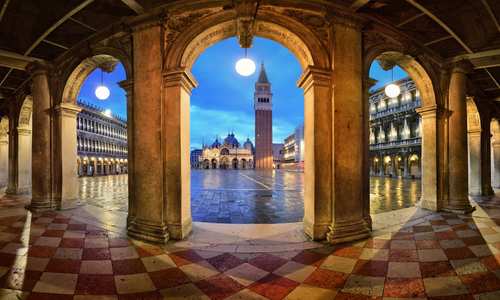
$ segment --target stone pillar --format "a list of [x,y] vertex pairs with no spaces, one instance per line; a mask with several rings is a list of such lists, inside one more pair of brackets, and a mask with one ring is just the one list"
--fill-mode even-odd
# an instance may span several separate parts
[[422,167],[421,187],[422,193],[420,204],[421,207],[429,210],[438,211],[442,206],[440,199],[438,187],[439,185],[438,143],[437,135],[438,133],[438,122],[443,112],[435,105],[432,106],[426,106],[416,109],[417,113],[419,113],[421,117],[421,132],[422,140],[421,147],[422,155],[421,159]]
[[403,163],[403,170],[404,168],[403,174],[403,178],[408,178],[410,177],[409,166],[409,159],[410,155],[407,155],[402,157]]
[[[366,170],[364,156],[368,145],[366,137],[365,118],[367,118],[363,91],[362,44],[361,26],[357,21],[340,16],[334,19],[333,28],[333,89],[332,114],[333,128],[332,132],[333,174],[332,180],[333,184],[332,222],[327,237],[330,243],[339,243],[367,237],[370,235],[370,229],[364,214],[365,189],[363,175]],[[345,141],[349,141],[349,147],[346,147]],[[322,164],[322,168],[327,166]]]
[[129,143],[133,155],[129,161],[133,167],[133,172],[129,175],[133,181],[132,188],[129,192],[130,201],[133,201],[133,215],[129,215],[128,222],[128,234],[132,237],[153,242],[164,243],[169,239],[166,218],[166,205],[164,197],[164,171],[162,167],[152,169],[149,163],[135,163],[135,156],[143,162],[154,162],[159,166],[163,166],[162,129],[162,124],[166,121],[162,113],[162,59],[161,28],[159,22],[152,22],[148,24],[142,24],[135,27],[132,34],[133,42],[133,56],[134,69],[133,97],[131,106],[133,113],[127,118],[133,126],[129,133]]
[[[164,188],[166,192],[165,199],[167,207],[166,213],[168,228],[171,238],[176,239],[182,239],[190,233],[192,228],[190,185],[190,100],[191,90],[198,85],[190,73],[185,70],[180,69],[166,72],[164,76],[164,116],[165,120],[163,124],[164,136],[162,140],[165,151],[164,161],[165,163],[165,175]],[[234,168],[232,159],[229,163],[229,168]]]
[[[134,189],[134,175],[133,171],[134,169],[133,165],[134,161],[134,123],[129,121],[127,124],[127,141],[128,151],[129,173],[127,177],[128,183],[128,210],[127,223],[134,219],[135,213]],[[134,111],[133,107],[134,101],[133,93],[134,89],[134,83],[132,79],[121,81],[119,84],[121,88],[125,90],[126,95],[127,99],[127,120],[134,120]],[[119,170],[121,174],[123,172],[121,166]]]
[[18,122],[16,117],[10,118],[12,122],[9,122],[9,133],[8,140],[9,138],[8,145],[9,149],[8,150],[8,181],[7,186],[6,193],[11,195],[20,194],[18,190],[18,139],[19,137],[17,133],[17,124]]
[[[468,170],[469,174],[468,179],[469,194],[473,196],[481,196],[481,129],[478,124],[477,128],[473,127],[468,129],[467,138],[468,136]],[[454,163],[452,160],[450,163]]]
[[458,65],[452,69],[449,87],[449,106],[450,114],[448,120],[448,162],[448,182],[449,186],[448,191],[448,200],[444,209],[448,211],[459,213],[468,213],[473,211],[468,198],[468,179],[467,148],[467,122],[466,99],[466,70],[464,66]]
[[17,131],[18,135],[18,172],[17,193],[28,193],[31,191],[32,173],[31,167],[32,147],[32,130],[29,128],[18,127]]
[[309,67],[304,72],[297,85],[304,90],[304,143],[306,148],[304,152],[304,218],[303,220],[305,233],[315,240],[320,240],[325,239],[332,219],[332,172],[331,168],[332,164],[332,103],[331,84],[332,71]]
[[9,144],[7,128],[5,128],[5,131],[2,131],[2,128],[0,128],[0,187],[6,186],[8,182],[8,172],[9,148],[8,150]]
[[54,209],[52,189],[54,174],[52,171],[52,165],[53,159],[51,151],[52,140],[51,131],[52,126],[51,113],[51,99],[49,87],[48,71],[48,67],[39,63],[33,63],[28,66],[28,70],[32,75],[32,95],[33,99],[32,138],[32,199],[29,208],[35,211]]
[[369,100],[370,92],[370,88],[376,84],[376,80],[369,78],[363,81],[363,121],[364,135],[363,139],[366,144],[363,148],[363,165],[364,167],[362,183],[363,187],[363,214],[364,218],[370,229],[372,229],[372,222],[370,212],[370,176],[376,175],[375,165],[374,158],[370,159],[369,155],[371,130],[369,122],[370,116],[370,104]]
[[481,125],[482,129],[481,140],[481,196],[490,196],[495,194],[492,188],[491,161],[491,120],[489,116],[484,116],[484,121],[481,117]]
[[500,188],[500,125],[498,120],[494,119],[491,125],[492,139],[491,144],[492,150],[491,148],[492,153],[493,177],[492,184],[494,188]]
[[81,109],[77,105],[69,103],[62,103],[55,107],[55,126],[57,139],[56,139],[54,155],[54,174],[56,181],[54,192],[54,200],[58,209],[66,209],[75,207],[78,203],[79,190],[79,186],[77,170],[77,137],[76,126],[77,116]]

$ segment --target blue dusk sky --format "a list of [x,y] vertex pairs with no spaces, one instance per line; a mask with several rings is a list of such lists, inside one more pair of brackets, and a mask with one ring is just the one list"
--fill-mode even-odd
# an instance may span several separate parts
[[[244,55],[244,50],[240,48],[236,38],[230,38],[222,41],[206,49],[198,58],[193,66],[192,73],[200,85],[192,91],[191,102],[191,118],[190,123],[192,148],[200,148],[203,142],[208,144],[213,142],[216,136],[223,139],[229,132],[233,132],[242,144],[247,137],[254,141],[254,119],[253,100],[254,86],[260,70],[260,63],[264,63],[273,94],[273,142],[280,143],[299,125],[303,123],[304,105],[302,89],[298,88],[296,84],[302,72],[301,67],[294,55],[286,48],[276,42],[258,37],[254,39],[252,48],[248,50],[248,57],[256,61],[257,67],[256,73],[248,77],[244,77],[237,74],[234,67],[237,60]],[[124,92],[117,83],[126,78],[123,66],[119,63],[112,73],[104,73],[104,84],[110,88],[111,94],[110,98],[104,101],[98,100],[94,94],[94,90],[100,83],[101,73],[99,69],[91,73],[84,83],[79,95],[79,99],[112,111],[116,115],[126,118],[126,97]],[[391,81],[391,71],[383,71],[375,61],[370,68],[370,77],[379,81],[373,89],[384,86]],[[400,79],[408,75],[397,66],[394,70],[394,80]]]

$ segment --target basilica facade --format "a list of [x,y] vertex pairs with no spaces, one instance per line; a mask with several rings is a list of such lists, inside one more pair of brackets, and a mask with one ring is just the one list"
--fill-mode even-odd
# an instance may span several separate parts
[[198,160],[197,168],[205,169],[250,169],[254,168],[254,147],[251,141],[247,138],[242,147],[233,133],[228,133],[227,137],[223,140],[222,144],[217,137],[211,146],[204,145]]

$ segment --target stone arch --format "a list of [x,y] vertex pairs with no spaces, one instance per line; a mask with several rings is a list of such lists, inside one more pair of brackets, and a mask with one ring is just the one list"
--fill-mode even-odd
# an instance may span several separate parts
[[0,187],[7,185],[8,181],[9,157],[9,119],[6,115],[0,119]]
[[482,195],[482,178],[483,180],[482,171],[482,158],[483,160],[481,145],[485,141],[483,141],[481,116],[477,106],[473,98],[467,97],[466,101],[467,123],[467,135],[468,157],[468,180],[469,194],[473,196],[478,196]]
[[[311,30],[302,24],[289,17],[267,11],[260,12],[256,17],[253,29],[254,35],[276,41],[287,48],[294,54],[304,70],[311,66],[322,68],[330,68],[330,62],[329,57],[322,44]],[[236,23],[234,19],[234,12],[227,11],[211,15],[201,20],[180,34],[171,47],[166,59],[166,63],[167,69],[172,69],[185,68],[190,71],[192,66],[200,54],[207,48],[220,41],[237,35]]]

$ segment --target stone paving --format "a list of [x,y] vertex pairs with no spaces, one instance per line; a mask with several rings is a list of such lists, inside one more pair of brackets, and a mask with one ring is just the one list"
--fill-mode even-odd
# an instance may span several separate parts
[[2,197],[0,201],[0,299],[198,299],[289,299],[313,300],[320,299],[500,299],[500,208],[497,201],[487,202],[484,211],[481,207],[472,215],[458,215],[447,213],[429,213],[393,227],[376,230],[371,238],[335,246],[321,245],[312,249],[267,252],[260,249],[246,253],[192,249],[172,242],[164,246],[152,245],[130,239],[112,227],[93,222],[84,222],[77,210],[60,211],[32,214],[23,209],[29,198]]
[[[278,170],[272,171],[242,170],[192,170],[191,175],[192,216],[194,221],[218,223],[249,224],[262,224],[300,222],[303,217],[303,173]],[[420,180],[394,179],[389,178],[373,177],[370,182],[371,212],[378,213],[413,206],[420,197]],[[99,177],[86,177],[80,178],[80,198],[89,204],[100,207],[106,210],[126,212],[128,204],[127,175],[116,175]]]

